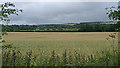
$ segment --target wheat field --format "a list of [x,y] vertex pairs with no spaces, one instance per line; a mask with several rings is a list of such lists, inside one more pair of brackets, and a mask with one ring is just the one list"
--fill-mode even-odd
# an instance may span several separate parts
[[[6,35],[2,38],[7,41],[2,44],[5,45],[9,45],[7,44],[11,45],[24,53],[25,51],[32,50],[34,51],[34,55],[35,54],[39,53],[39,50],[43,50],[47,53],[53,50],[57,50],[55,51],[60,54],[61,53],[66,49],[69,50],[78,50],[80,53],[87,54],[85,55],[93,53],[97,51],[102,51],[102,50],[107,48],[110,47],[111,43],[110,41],[106,40],[106,38],[107,38],[109,34],[114,33],[112,32],[9,32],[8,35]],[[118,42],[116,37],[115,45],[118,45]]]
[[4,66],[93,66],[114,66],[118,65],[118,33],[112,32],[9,32],[8,35],[3,36],[4,41],[5,40],[2,44],[3,44],[2,54],[3,60],[2,59],[3,65]]

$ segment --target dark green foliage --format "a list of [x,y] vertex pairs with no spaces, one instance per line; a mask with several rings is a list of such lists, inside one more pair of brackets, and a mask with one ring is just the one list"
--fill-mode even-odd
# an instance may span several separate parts
[[[5,23],[3,24],[8,24],[10,21],[9,16],[12,15],[17,15],[18,17],[18,13],[24,11],[20,9],[14,9],[15,5],[12,3],[8,2],[6,3],[1,3],[0,6],[1,10],[0,11],[0,21],[4,21]],[[3,35],[7,34],[7,30],[8,28],[6,26],[2,32],[2,36]],[[2,23],[1,22],[1,24],[2,24]]]
[[110,20],[116,20],[117,22],[117,30],[120,31],[120,6],[119,4],[117,8],[113,6],[109,8],[104,8],[107,10],[109,11],[106,13],[108,16]]
[[12,3],[8,2],[6,3],[0,5],[0,6],[2,10],[0,12],[0,21],[6,21],[8,24],[9,20],[10,22],[9,15],[15,14],[16,15],[18,15],[18,12],[22,12],[21,8],[20,10],[18,9],[16,9],[12,8],[16,6]]
[[5,47],[5,49],[10,48],[12,48],[12,45],[10,44],[9,44],[2,46],[3,50]]
[[[108,50],[109,51],[104,51],[104,52],[103,56],[96,57],[95,58],[92,54],[86,57],[84,56],[86,55],[82,55],[81,59],[80,56],[80,54],[75,52],[72,53],[75,55],[70,55],[66,53],[69,52],[69,50],[64,52],[62,57],[57,55],[54,51],[50,52],[53,54],[48,55],[52,57],[45,56],[45,53],[44,56],[42,59],[44,60],[41,60],[37,58],[35,58],[40,56],[42,55],[34,56],[36,55],[32,55],[32,51],[26,53],[26,55],[23,55],[19,52],[21,51],[11,50],[7,50],[9,51],[4,51],[3,54],[3,66],[27,66],[27,67],[32,66],[40,66],[38,65],[43,66],[117,66],[118,64],[118,53],[117,51],[115,55]],[[40,65],[39,61],[43,62]],[[100,54],[103,52],[99,53]]]
[[2,42],[7,42],[4,40],[2,40]]
[[[12,32],[32,32],[47,31],[71,31],[86,32],[113,32],[117,31],[116,28],[117,28],[117,24],[103,24],[95,23],[97,24],[94,23],[92,24],[81,24],[67,25],[61,24],[47,25],[2,25],[3,29],[2,28],[3,31]],[[6,28],[7,26],[7,30]]]
[[117,8],[113,6],[109,8],[104,8],[109,11],[106,13],[111,21],[111,19],[114,20],[118,20],[118,13],[119,15],[118,10],[118,6]]

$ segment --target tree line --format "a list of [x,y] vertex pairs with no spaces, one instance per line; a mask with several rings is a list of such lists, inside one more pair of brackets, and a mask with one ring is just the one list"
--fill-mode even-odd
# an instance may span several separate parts
[[84,32],[116,32],[117,30],[117,24],[109,24],[95,23],[77,23],[73,24],[54,24],[40,25],[2,25],[2,31],[13,32],[40,32],[49,31],[47,32],[51,31],[55,32],[58,31],[62,32],[67,31],[65,32],[69,31],[67,32],[71,31]]

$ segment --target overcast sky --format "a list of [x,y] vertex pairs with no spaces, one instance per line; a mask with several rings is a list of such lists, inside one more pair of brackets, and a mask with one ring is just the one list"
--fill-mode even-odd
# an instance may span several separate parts
[[33,24],[37,25],[42,24],[49,24],[66,23],[74,23],[88,21],[107,21],[109,20],[106,14],[107,11],[104,9],[107,7],[116,6],[119,4],[116,2],[16,2],[18,3],[14,3],[18,9],[23,9],[23,12],[18,15],[20,16],[16,16],[14,15],[10,16],[11,22],[10,24]]

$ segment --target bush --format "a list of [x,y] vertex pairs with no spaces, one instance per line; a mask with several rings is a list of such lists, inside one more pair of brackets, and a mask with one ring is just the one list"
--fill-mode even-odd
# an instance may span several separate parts
[[2,40],[2,42],[7,42],[4,40]]

